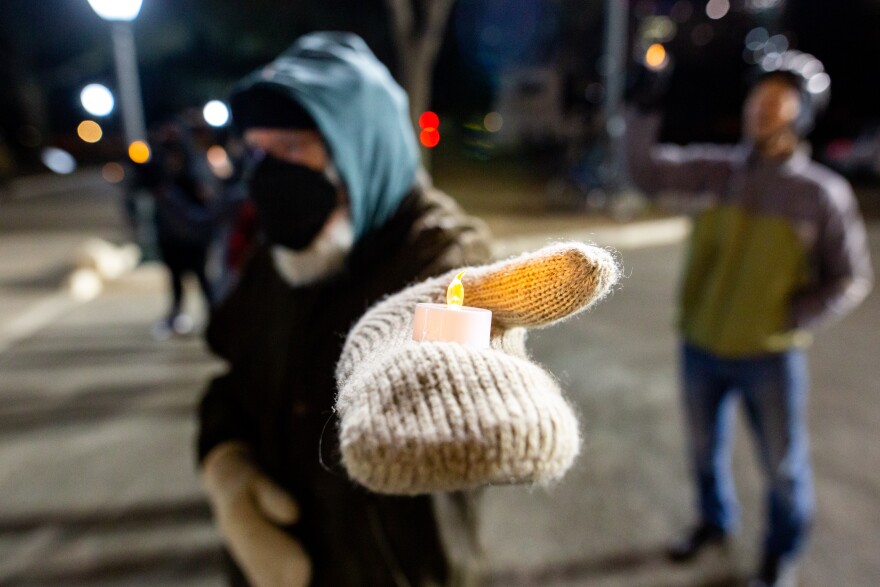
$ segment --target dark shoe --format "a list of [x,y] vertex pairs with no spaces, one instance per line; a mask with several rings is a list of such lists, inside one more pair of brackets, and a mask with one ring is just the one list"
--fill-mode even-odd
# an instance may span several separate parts
[[688,535],[671,546],[668,551],[668,556],[672,561],[679,562],[684,562],[693,558],[707,547],[721,545],[727,540],[727,533],[721,528],[717,526],[709,524],[703,524],[693,529]]
[[797,582],[795,564],[787,562],[777,556],[771,555],[765,555],[762,560],[758,574],[749,583],[749,587],[795,587]]

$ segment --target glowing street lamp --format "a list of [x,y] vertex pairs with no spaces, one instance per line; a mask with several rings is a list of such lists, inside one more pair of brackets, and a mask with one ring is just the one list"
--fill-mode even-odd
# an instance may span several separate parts
[[211,100],[203,107],[203,117],[208,124],[218,128],[226,125],[230,117],[229,109],[224,102],[217,100]]
[[111,23],[117,79],[124,127],[127,144],[146,139],[146,134],[133,33],[131,23],[138,15],[141,9],[143,0],[88,0],[91,7],[101,18]]
[[141,9],[143,0],[88,0],[91,7],[102,19],[110,21],[125,21],[129,22],[135,19],[138,15]]
[[80,99],[83,107],[90,115],[101,117],[106,116],[112,112],[115,102],[113,95],[108,88],[100,84],[89,84],[83,88],[80,94]]

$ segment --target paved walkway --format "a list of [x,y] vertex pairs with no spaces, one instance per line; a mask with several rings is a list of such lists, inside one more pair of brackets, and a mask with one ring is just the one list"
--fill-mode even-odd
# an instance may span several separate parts
[[[0,309],[8,299],[20,300],[19,310],[0,314],[0,334],[23,315],[36,316],[0,356],[0,585],[41,586],[221,585],[218,543],[193,470],[194,406],[205,379],[222,367],[207,356],[198,337],[158,343],[149,336],[150,324],[163,311],[164,281],[159,268],[149,265],[108,284],[98,297],[86,303],[61,303],[59,267],[69,266],[69,253],[51,238],[68,238],[68,231],[34,226],[31,231],[3,232],[0,239],[18,238],[17,250],[0,249]],[[673,299],[681,255],[680,223],[650,224],[658,239],[649,247],[638,231],[582,228],[578,219],[530,221],[528,231],[512,231],[501,251],[534,246],[560,234],[619,245],[627,276],[615,294],[586,316],[530,337],[534,355],[558,375],[581,414],[585,435],[584,453],[564,482],[548,490],[501,488],[488,491],[481,520],[496,586],[738,586],[754,563],[760,530],[761,494],[748,436],[740,426],[735,462],[744,509],[742,536],[732,548],[685,567],[673,567],[662,559],[662,545],[692,518],[676,383]],[[873,586],[880,581],[880,454],[876,436],[880,423],[876,350],[880,345],[880,296],[876,292],[858,312],[820,338],[812,354],[814,382],[811,415],[819,508],[816,535],[805,562],[803,586]],[[102,208],[113,195],[69,195],[71,205]],[[112,235],[112,225],[96,220],[85,232]],[[880,225],[871,231],[875,263],[880,259]]]

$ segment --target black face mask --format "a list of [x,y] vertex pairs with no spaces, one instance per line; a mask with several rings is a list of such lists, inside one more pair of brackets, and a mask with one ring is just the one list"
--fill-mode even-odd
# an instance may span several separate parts
[[250,194],[255,204],[258,219],[269,241],[293,250],[299,250],[308,246],[318,234],[337,205],[337,190],[325,175],[301,165],[289,163],[267,155],[254,168],[250,181]]

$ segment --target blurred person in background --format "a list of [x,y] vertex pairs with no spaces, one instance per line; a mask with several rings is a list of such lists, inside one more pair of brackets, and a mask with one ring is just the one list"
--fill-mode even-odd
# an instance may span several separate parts
[[221,261],[222,265],[222,272],[218,294],[218,302],[225,298],[235,287],[256,243],[259,229],[257,223],[256,210],[252,200],[246,198],[234,210],[229,222],[227,234],[224,236]]
[[334,373],[348,329],[373,303],[411,283],[462,266],[487,261],[489,252],[483,224],[467,216],[446,196],[431,188],[427,175],[419,172],[419,156],[404,92],[358,36],[340,33],[316,33],[303,37],[275,61],[246,77],[234,88],[231,101],[234,122],[252,151],[248,185],[261,237],[251,248],[236,286],[213,314],[207,333],[208,345],[229,364],[229,371],[211,382],[201,402],[198,453],[202,479],[227,549],[231,584],[344,586],[441,585],[451,578],[430,496],[401,497],[373,494],[351,482],[339,463],[337,438],[330,420],[337,391]]
[[252,202],[247,196],[247,185],[245,179],[245,170],[248,162],[247,153],[243,140],[236,133],[232,133],[210,148],[214,150],[222,149],[221,167],[212,165],[212,169],[221,182],[222,209],[211,267],[211,274],[215,304],[219,304],[234,288],[237,283],[244,265],[254,244],[257,232],[256,221],[256,213]]
[[634,98],[639,107],[630,112],[625,139],[631,178],[645,193],[674,192],[684,198],[693,212],[693,226],[680,296],[683,396],[697,490],[699,516],[697,525],[669,551],[675,561],[689,560],[707,546],[724,542],[737,528],[738,512],[730,463],[736,397],[741,397],[756,440],[767,483],[767,529],[761,562],[751,586],[794,585],[796,559],[803,550],[813,518],[814,502],[806,420],[808,385],[806,349],[815,330],[847,314],[867,296],[872,282],[865,230],[851,187],[843,177],[811,161],[805,139],[828,92],[828,84],[808,82],[823,67],[813,56],[789,51],[775,70],[760,70],[743,107],[743,141],[738,145],[655,145],[661,118],[650,112],[664,93],[648,79]]
[[171,303],[167,316],[154,325],[153,333],[156,338],[163,339],[175,334],[187,334],[193,329],[193,319],[183,311],[184,293],[184,277],[189,273],[196,277],[206,304],[209,308],[213,302],[213,292],[206,273],[208,251],[216,231],[219,190],[218,183],[209,170],[204,157],[193,143],[187,127],[180,123],[168,123],[159,128],[153,141],[154,151],[151,161],[138,167],[141,184],[151,192],[154,198],[154,217],[156,238],[160,257],[168,270],[171,293]]

